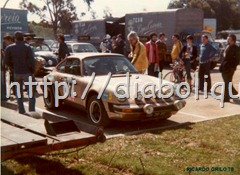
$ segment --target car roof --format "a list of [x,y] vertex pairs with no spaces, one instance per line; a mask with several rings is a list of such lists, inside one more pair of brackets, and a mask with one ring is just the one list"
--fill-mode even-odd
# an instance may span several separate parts
[[86,44],[89,45],[93,45],[91,43],[79,42],[64,42],[68,45],[75,45],[73,44],[86,45]]
[[124,56],[120,54],[110,53],[96,53],[93,52],[89,53],[75,53],[72,55],[67,57],[70,58],[76,58],[83,59],[89,57],[96,57],[100,56],[98,57],[105,56],[120,56],[124,57]]
[[216,39],[215,42],[227,42],[227,40],[225,39]]

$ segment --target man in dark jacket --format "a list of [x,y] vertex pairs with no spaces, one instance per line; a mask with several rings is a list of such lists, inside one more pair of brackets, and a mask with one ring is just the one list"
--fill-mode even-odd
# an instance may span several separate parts
[[191,63],[196,61],[197,55],[197,48],[194,44],[193,46],[193,40],[194,40],[193,36],[189,35],[188,35],[186,39],[187,39],[187,45],[183,47],[180,53],[179,57],[183,60],[187,75],[187,82],[189,85],[191,89],[192,86],[192,84],[191,79],[192,81],[191,72]]
[[123,56],[124,52],[125,42],[122,38],[122,36],[123,35],[119,34],[117,36],[116,42],[116,46],[115,53],[122,54]]
[[159,35],[159,39],[156,43],[158,47],[159,64],[159,67],[161,74],[164,67],[164,61],[166,60],[167,48],[165,37],[165,34],[164,33],[160,33]]
[[[224,101],[224,102],[228,102],[230,101],[229,90],[229,83],[232,82],[232,79],[237,66],[239,63],[240,56],[238,47],[236,44],[236,36],[232,34],[228,36],[227,40],[228,44],[224,52],[224,58],[221,64],[220,68],[220,72],[222,72],[222,76],[225,84]],[[232,85],[232,94],[234,95],[238,94],[235,88]]]
[[207,91],[210,92],[211,86],[210,68],[211,62],[212,57],[216,54],[217,50],[209,43],[208,36],[206,35],[202,35],[202,43],[200,47],[199,64],[199,90],[204,91],[204,79],[206,80],[207,84]]
[[[15,32],[14,38],[15,36],[16,43],[10,45],[6,48],[5,53],[5,59],[6,65],[13,68],[14,77],[14,81],[17,82],[16,91],[18,106],[19,113],[23,114],[25,113],[25,109],[23,105],[23,82],[27,82],[29,81],[29,77],[33,75],[34,73],[34,58],[33,53],[30,46],[28,44],[24,43],[24,40],[23,33],[18,31],[19,32]],[[33,90],[32,92],[28,92],[29,95],[33,95],[32,98],[29,98],[29,111],[35,111],[35,95]],[[20,90],[20,94],[18,94],[19,89]]]
[[58,37],[59,46],[58,55],[58,62],[59,62],[65,59],[67,55],[68,57],[70,54],[69,50],[65,42],[65,39],[63,34],[59,34]]

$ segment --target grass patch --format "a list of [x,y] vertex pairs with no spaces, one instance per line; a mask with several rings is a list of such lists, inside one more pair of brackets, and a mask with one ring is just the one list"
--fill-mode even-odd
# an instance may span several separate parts
[[[98,144],[90,146],[78,153],[74,153],[66,155],[61,155],[52,157],[48,156],[42,156],[9,160],[2,163],[2,168],[14,174],[73,174],[96,175],[118,175],[125,174],[129,175],[133,174],[160,175],[177,175],[186,174],[197,175],[202,174],[225,175],[240,175],[240,116],[231,117],[220,119],[164,130],[154,132],[111,139],[102,144]],[[190,174],[187,170],[187,167],[197,167]],[[200,167],[210,168],[208,172],[200,171]],[[215,171],[211,171],[213,166]]]

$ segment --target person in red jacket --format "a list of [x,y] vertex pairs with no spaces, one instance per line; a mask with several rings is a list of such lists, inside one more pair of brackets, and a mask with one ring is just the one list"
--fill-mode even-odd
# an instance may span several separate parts
[[149,64],[148,71],[148,75],[158,77],[159,67],[159,60],[158,51],[158,47],[156,43],[157,39],[157,35],[156,33],[152,33],[151,35],[150,33],[150,41],[149,41],[145,44],[147,55],[148,60]]

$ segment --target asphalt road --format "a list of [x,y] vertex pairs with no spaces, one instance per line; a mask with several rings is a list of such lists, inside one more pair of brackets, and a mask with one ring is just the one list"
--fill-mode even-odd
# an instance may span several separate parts
[[[220,105],[220,101],[215,99],[210,95],[206,100],[203,94],[199,94],[199,98],[200,99],[196,100],[194,92],[186,99],[187,104],[186,104],[185,108],[180,111],[175,115],[174,115],[167,120],[163,121],[127,122],[123,122],[115,121],[107,128],[105,128],[105,134],[108,138],[127,135],[130,134],[135,134],[145,132],[150,132],[156,130],[169,128],[190,123],[194,123],[224,117],[234,116],[235,115],[240,114],[240,98],[233,101],[232,99],[230,103],[225,103],[223,109]],[[71,119],[76,121],[87,122],[87,116],[85,112],[75,108],[65,105],[55,110],[45,110],[41,89],[38,87],[38,93],[36,103],[36,110],[41,114],[52,116],[57,120],[60,118],[64,118]],[[12,98],[6,102],[2,102],[2,109],[9,108],[13,110],[17,110],[16,99]],[[211,74],[213,84],[217,82],[221,82],[222,80],[221,74],[218,71],[218,67],[216,67]],[[238,68],[234,76],[233,81],[235,88],[240,90],[240,65]],[[165,69],[163,73],[164,74],[169,71],[169,69]],[[28,104],[25,102],[26,110]],[[37,78],[38,82],[42,78]],[[220,93],[220,88],[216,90]],[[1,111],[4,112],[4,110]]]

